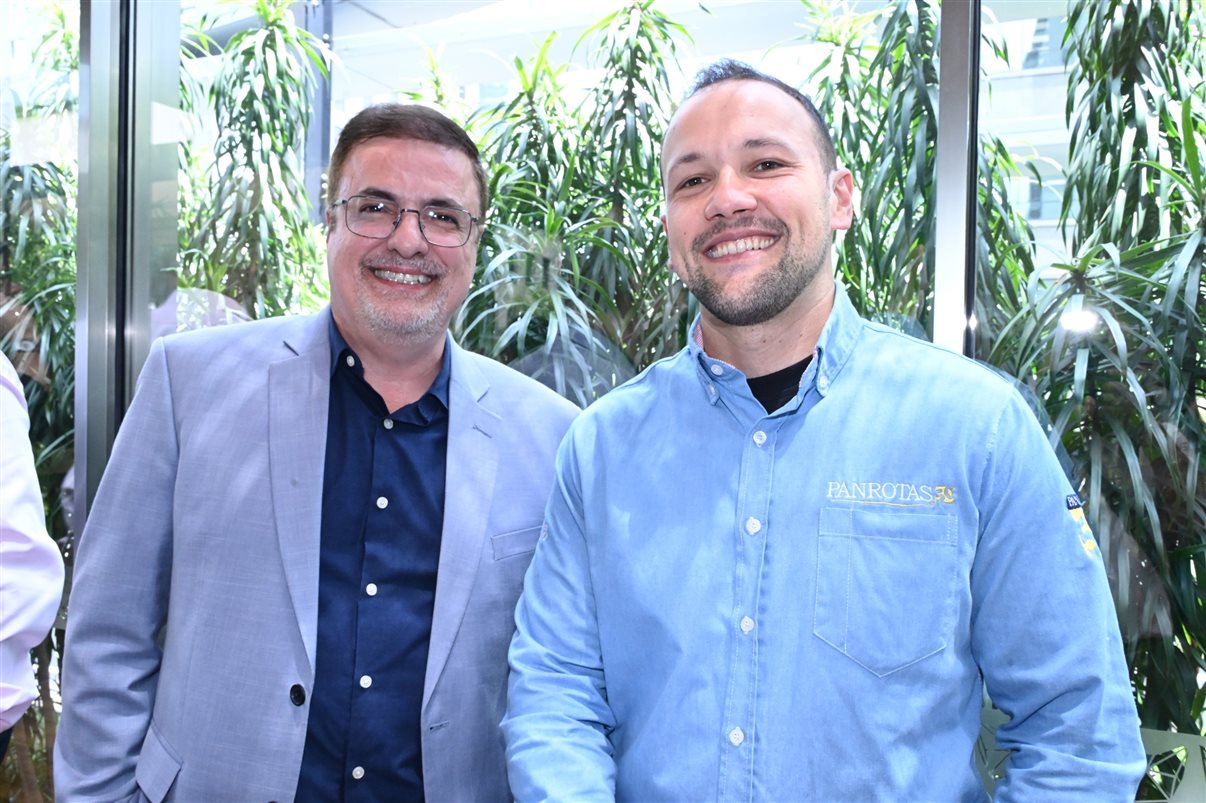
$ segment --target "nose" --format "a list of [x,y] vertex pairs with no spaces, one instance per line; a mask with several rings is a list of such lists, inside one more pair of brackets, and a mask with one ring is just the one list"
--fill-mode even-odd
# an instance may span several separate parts
[[720,217],[730,217],[751,212],[757,207],[757,201],[749,189],[747,181],[731,169],[726,168],[716,175],[705,209],[705,215],[710,219]]
[[411,257],[425,254],[428,249],[428,244],[420,228],[418,210],[404,209],[400,211],[400,219],[387,240],[389,247],[403,257]]

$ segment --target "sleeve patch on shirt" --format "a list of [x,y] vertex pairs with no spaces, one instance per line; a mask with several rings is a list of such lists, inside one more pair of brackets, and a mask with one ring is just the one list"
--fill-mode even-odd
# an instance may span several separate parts
[[1082,507],[1082,503],[1077,494],[1073,493],[1066,496],[1066,505],[1069,510],[1075,510]]
[[[1068,497],[1069,512],[1072,518],[1079,526],[1078,539],[1087,556],[1093,556],[1098,548],[1094,537],[1082,507],[1077,498],[1073,495]],[[1076,506],[1072,507],[1073,498],[1077,502]]]

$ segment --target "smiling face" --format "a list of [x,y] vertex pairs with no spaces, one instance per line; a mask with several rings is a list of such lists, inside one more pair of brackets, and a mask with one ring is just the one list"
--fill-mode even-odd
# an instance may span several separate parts
[[776,321],[796,307],[806,308],[829,293],[834,283],[830,263],[832,231],[850,226],[852,185],[849,172],[841,169],[828,173],[823,166],[813,121],[800,103],[769,83],[752,80],[725,80],[702,89],[683,104],[671,123],[663,149],[663,174],[667,205],[663,220],[669,240],[671,267],[699,299],[707,325],[741,327]]
[[[327,241],[332,313],[343,337],[358,353],[384,347],[442,342],[449,320],[466,297],[473,276],[480,226],[475,225],[467,243],[459,247],[440,247],[429,245],[420,233],[417,216],[408,212],[387,239],[370,239],[351,232],[346,225],[346,205],[328,210]],[[338,198],[345,199],[358,194],[388,199],[403,207],[417,209],[429,204],[464,208],[480,218],[479,196],[471,160],[458,150],[420,140],[378,137],[354,146],[339,177]]]

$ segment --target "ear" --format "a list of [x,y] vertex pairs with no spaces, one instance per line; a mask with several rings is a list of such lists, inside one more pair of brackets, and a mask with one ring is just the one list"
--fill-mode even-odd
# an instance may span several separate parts
[[334,218],[335,217],[332,209],[328,207],[325,212],[325,229],[326,227],[325,236],[326,242],[329,244],[335,223]]
[[845,168],[837,168],[829,174],[830,194],[829,198],[830,208],[831,228],[835,230],[844,230],[849,229],[853,221],[853,180],[851,172]]

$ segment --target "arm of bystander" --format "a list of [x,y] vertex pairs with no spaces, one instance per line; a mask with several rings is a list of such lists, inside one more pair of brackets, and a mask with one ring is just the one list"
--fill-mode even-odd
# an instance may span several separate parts
[[63,563],[58,548],[46,531],[43,503],[32,450],[28,435],[29,419],[22,387],[16,371],[4,355],[0,354],[0,469],[0,733],[11,729],[29,706],[37,692],[30,664],[30,650],[44,639],[57,614],[63,587]]

